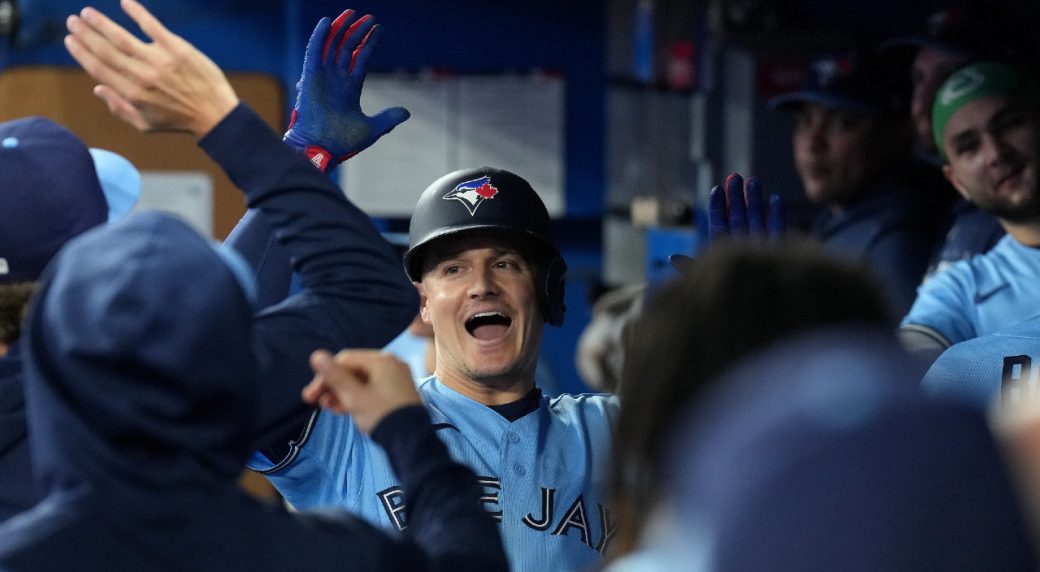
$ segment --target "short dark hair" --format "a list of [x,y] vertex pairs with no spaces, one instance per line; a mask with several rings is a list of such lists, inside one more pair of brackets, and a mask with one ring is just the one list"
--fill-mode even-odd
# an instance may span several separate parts
[[9,284],[0,284],[0,343],[9,344],[20,337],[29,303],[33,294],[37,288],[38,282],[20,282]]

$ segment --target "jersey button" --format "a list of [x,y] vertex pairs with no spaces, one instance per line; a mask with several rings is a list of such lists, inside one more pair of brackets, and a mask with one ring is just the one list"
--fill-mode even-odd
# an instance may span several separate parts
[[518,463],[514,465],[514,469],[517,474],[521,476],[525,475],[526,474],[526,470],[523,466]]
[[508,438],[511,443],[518,443],[520,440],[520,436],[513,432],[508,433]]

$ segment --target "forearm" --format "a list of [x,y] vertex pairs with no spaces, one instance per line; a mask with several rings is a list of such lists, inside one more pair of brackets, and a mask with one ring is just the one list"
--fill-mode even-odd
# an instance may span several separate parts
[[254,271],[257,290],[257,307],[264,308],[280,303],[288,296],[292,275],[292,268],[289,255],[284,246],[274,236],[273,230],[258,210],[248,210],[224,242],[239,253],[249,264]]
[[[199,142],[201,147],[221,166],[245,195],[248,206],[259,214],[244,219],[245,228],[235,230],[235,242],[241,245],[253,240],[251,259],[267,257],[258,270],[259,292],[267,292],[264,304],[278,304],[264,308],[257,316],[254,330],[263,373],[259,426],[262,432],[283,432],[286,419],[298,419],[301,406],[299,391],[311,377],[307,362],[310,353],[320,348],[333,349],[349,346],[380,347],[408,325],[418,309],[417,293],[400,268],[400,260],[364,214],[348,201],[342,192],[298,153],[283,143],[246,105],[239,105]],[[304,291],[283,301],[289,272],[284,263],[290,255]],[[273,233],[281,244],[271,246],[264,240],[264,233]],[[281,293],[270,291],[268,280],[274,280]]]
[[400,269],[400,263],[392,248],[379,234],[367,216],[347,200],[341,191],[299,154],[287,146],[246,105],[240,105],[200,142],[201,147],[222,166],[231,178],[245,193],[248,207],[261,210],[264,219],[292,257],[293,269],[300,274],[303,287],[313,290],[331,290],[338,294],[370,303],[392,304],[406,307],[406,318],[397,331],[407,325],[417,308],[417,294]]
[[896,331],[900,342],[907,351],[924,362],[931,363],[944,351],[951,346],[949,342],[938,332],[926,326],[914,325],[903,325]]
[[480,492],[473,471],[451,460],[445,446],[436,435],[430,423],[428,414],[421,405],[399,409],[385,417],[372,433],[372,439],[385,449],[394,471],[401,480],[407,500],[408,535],[426,554],[435,569],[457,572],[463,570],[506,570],[508,566],[496,524],[479,503]]

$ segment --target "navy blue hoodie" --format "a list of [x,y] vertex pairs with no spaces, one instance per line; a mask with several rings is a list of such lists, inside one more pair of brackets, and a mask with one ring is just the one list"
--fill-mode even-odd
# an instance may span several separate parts
[[[283,303],[285,289],[277,298],[262,292],[263,307],[283,302],[279,308],[268,308],[257,318],[256,350],[267,376],[259,391],[259,419],[254,440],[258,446],[284,447],[310,414],[299,400],[299,391],[310,377],[305,356],[315,348],[382,347],[410,323],[419,307],[416,291],[401,269],[399,257],[380,235],[366,215],[343,198],[342,192],[311,166],[309,171],[292,157],[293,153],[243,104],[199,142],[201,147],[224,168],[231,179],[246,193],[251,210],[234,231],[227,244],[247,257],[259,273],[268,272],[264,256],[274,246],[293,255],[298,274],[300,265],[309,265],[307,291]],[[0,363],[0,522],[33,505],[42,497],[31,478],[21,374],[20,343],[15,342]],[[297,218],[300,211],[311,213],[307,219]],[[310,189],[303,193],[290,191],[302,188]]]
[[242,105],[217,128],[252,140],[229,154],[265,152],[267,175],[240,181],[251,207],[258,209],[296,254],[304,291],[277,306],[255,313],[238,280],[211,244],[178,219],[158,213],[143,214],[87,233],[69,243],[46,272],[32,309],[22,348],[31,450],[36,476],[47,496],[40,504],[0,525],[0,569],[22,570],[331,569],[424,569],[506,567],[495,525],[478,503],[479,491],[471,471],[451,461],[420,406],[400,410],[383,421],[373,437],[385,447],[419,504],[410,508],[414,531],[397,538],[346,516],[304,517],[262,504],[241,492],[235,482],[260,433],[291,408],[268,406],[270,377],[306,370],[310,344],[335,340],[347,328],[335,320],[354,311],[349,285],[338,285],[339,265],[366,249],[354,247],[338,222],[348,201],[304,159],[287,148]]

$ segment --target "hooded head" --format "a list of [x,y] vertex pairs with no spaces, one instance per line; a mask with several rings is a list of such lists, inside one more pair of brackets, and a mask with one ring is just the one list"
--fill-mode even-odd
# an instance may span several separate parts
[[235,479],[248,455],[255,405],[256,362],[252,350],[252,308],[238,277],[208,241],[178,219],[154,211],[94,229],[71,241],[41,278],[41,288],[31,310],[25,345],[25,378],[31,442],[37,476],[49,490],[84,483],[126,494],[133,490],[159,488],[170,482],[182,487]]
[[982,412],[926,397],[918,390],[919,368],[888,333],[829,329],[797,336],[750,357],[720,377],[710,398],[694,405],[671,447],[670,473],[683,548],[697,546],[712,570],[922,570],[965,569],[1020,570],[1036,568],[1031,539],[1016,490]]

